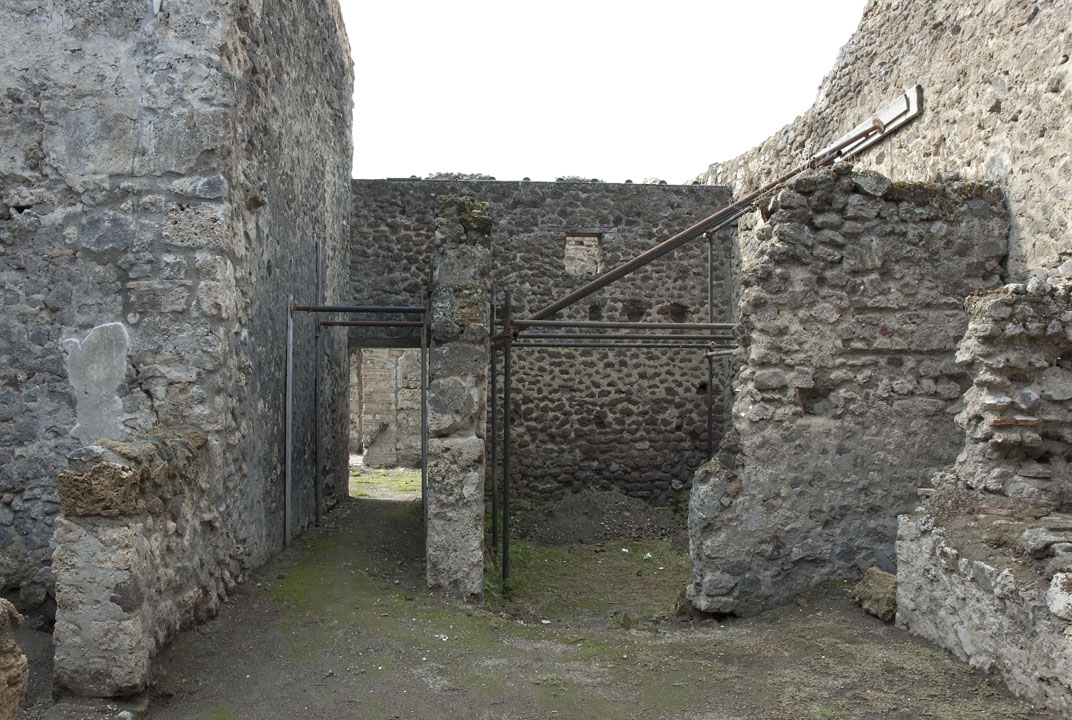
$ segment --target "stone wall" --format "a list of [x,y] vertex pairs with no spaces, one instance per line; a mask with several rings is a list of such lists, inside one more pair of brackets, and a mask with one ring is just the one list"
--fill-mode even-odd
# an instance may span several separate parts
[[[348,252],[351,72],[344,29],[335,1],[296,4],[275,0],[192,0],[182,3],[8,3],[0,7],[0,25],[19,28],[0,51],[0,288],[6,321],[0,333],[0,486],[4,495],[0,517],[0,586],[26,606],[43,601],[51,584],[52,530],[61,507],[55,476],[99,440],[165,436],[178,427],[204,436],[197,478],[213,518],[183,517],[203,536],[183,560],[198,569],[190,604],[210,613],[233,580],[283,545],[284,392],[287,298],[306,303],[343,300]],[[345,487],[345,341],[328,333],[318,358],[310,319],[297,319],[295,441],[296,530],[315,517],[315,363],[320,362],[327,432],[320,461],[328,471],[323,503]],[[190,616],[167,604],[175,598],[147,591],[147,601],[171,616],[154,620],[169,632]],[[87,639],[61,635],[74,648]]]
[[1037,2],[1033,0],[937,0],[930,2],[871,0],[866,8],[859,28],[842,49],[834,67],[821,84],[815,104],[801,116],[753,150],[737,158],[713,165],[698,181],[732,185],[738,194],[786,171],[840,136],[908,87],[920,83],[924,89],[924,114],[899,133],[862,155],[854,162],[892,177],[923,180],[955,170],[962,178],[999,183],[1012,209],[1009,268],[1013,273],[1072,258],[1068,235],[1072,213],[1072,124],[1067,122],[1067,110],[1072,102],[1069,50],[1072,39],[1072,5],[1066,2]]
[[420,351],[382,348],[364,348],[354,350],[356,381],[360,386],[360,395],[352,397],[350,412],[351,427],[360,428],[350,444],[364,454],[364,464],[369,467],[419,467],[421,463]]
[[1069,474],[1072,447],[1072,277],[1047,280],[1039,278],[969,298],[966,305],[972,321],[958,349],[957,360],[974,378],[957,421],[963,432],[964,447],[955,463],[933,477],[934,495],[915,514],[902,516],[898,538],[898,624],[939,644],[979,669],[999,673],[1016,693],[1066,712],[1072,709],[1072,478]]
[[[419,304],[432,262],[433,205],[436,198],[468,189],[488,204],[494,221],[491,231],[492,277],[501,295],[509,288],[516,316],[522,317],[561,297],[606,270],[657,244],[729,203],[728,193],[721,188],[563,182],[355,181],[351,279],[356,301],[371,304]],[[706,454],[706,363],[700,350],[559,350],[519,348],[515,354],[515,411],[516,485],[521,494],[547,496],[591,486],[614,487],[636,496],[663,500],[689,484],[692,472]],[[705,321],[707,316],[707,248],[699,240],[560,313],[559,318],[604,320]],[[734,288],[732,235],[722,234],[714,242],[715,321],[732,321]],[[730,367],[721,361],[716,366],[716,433],[727,422],[723,401]]]
[[733,428],[722,442],[714,460],[699,469],[692,487],[689,524],[695,580],[688,588],[689,599],[699,610],[746,615],[759,612],[822,580],[856,576],[871,564],[893,571],[896,516],[913,508],[919,483],[955,458],[962,436],[951,420],[968,379],[954,361],[955,347],[968,322],[961,303],[966,295],[998,284],[1009,222],[1002,193],[991,185],[965,183],[934,185],[899,183],[843,164],[799,178],[777,194],[755,224],[741,235],[740,370],[734,382]]

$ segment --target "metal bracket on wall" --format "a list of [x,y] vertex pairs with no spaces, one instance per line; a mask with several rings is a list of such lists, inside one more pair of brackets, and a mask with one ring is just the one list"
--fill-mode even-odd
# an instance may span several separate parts
[[[840,149],[839,157],[846,158],[854,156],[886,138],[920,115],[923,105],[923,87],[917,84],[905,90],[903,94],[876,112],[873,116],[862,122],[829,146],[817,153],[815,157],[824,157]],[[846,145],[843,144],[848,138],[860,138]],[[872,128],[877,129],[877,133],[864,133]]]

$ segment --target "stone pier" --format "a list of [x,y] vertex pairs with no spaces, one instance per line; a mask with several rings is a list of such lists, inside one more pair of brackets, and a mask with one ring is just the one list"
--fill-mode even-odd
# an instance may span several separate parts
[[437,202],[436,248],[432,281],[432,346],[429,357],[428,413],[429,457],[426,498],[427,574],[428,584],[466,598],[479,599],[483,586],[483,536],[487,378],[489,363],[489,240],[491,220],[486,207],[469,192],[441,197]]

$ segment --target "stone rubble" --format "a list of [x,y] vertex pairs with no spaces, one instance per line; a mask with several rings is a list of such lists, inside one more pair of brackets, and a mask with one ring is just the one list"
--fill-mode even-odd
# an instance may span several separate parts
[[854,586],[852,591],[853,597],[865,611],[879,618],[884,622],[893,622],[897,608],[897,578],[895,574],[884,571],[876,567],[867,568],[861,581]]
[[15,720],[22,701],[28,688],[29,674],[27,659],[9,634],[22,624],[23,618],[8,600],[0,598],[0,720]]
[[898,624],[951,650],[977,668],[998,673],[1015,692],[1054,709],[1072,710],[1072,474],[1072,281],[1037,276],[968,298],[965,304],[972,319],[957,352],[957,362],[971,372],[973,381],[956,420],[964,432],[963,450],[953,465],[933,477],[936,493],[913,514],[901,517],[898,539]]

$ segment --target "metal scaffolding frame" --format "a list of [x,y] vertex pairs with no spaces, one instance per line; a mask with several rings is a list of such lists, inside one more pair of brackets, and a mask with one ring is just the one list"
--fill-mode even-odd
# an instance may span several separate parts
[[[493,544],[498,547],[497,468],[498,451],[497,424],[498,413],[496,353],[503,352],[503,404],[502,552],[501,563],[503,592],[509,591],[509,572],[511,461],[511,426],[512,352],[514,348],[671,349],[706,349],[707,371],[707,457],[713,454],[713,359],[731,354],[733,346],[731,334],[734,323],[714,323],[713,234],[735,222],[782,186],[802,173],[851,157],[879,142],[918,116],[922,106],[922,87],[915,85],[836,141],[790,171],[690,227],[594,279],[588,283],[523,319],[512,317],[510,292],[505,294],[503,319],[498,319],[494,288],[491,297],[492,460]],[[555,314],[701,236],[707,239],[708,287],[707,323],[657,323],[553,320]],[[546,332],[540,330],[632,330],[626,334]],[[644,330],[688,331],[690,335],[645,335]]]
[[[419,328],[419,338],[378,336],[370,337],[348,337],[348,347],[393,348],[419,348],[421,352],[421,434],[422,502],[427,520],[427,504],[425,500],[427,488],[427,390],[430,311],[427,305],[427,293],[422,293],[423,306],[295,305],[291,296],[288,306],[287,337],[285,421],[286,425],[285,469],[284,538],[285,546],[289,546],[294,538],[293,455],[293,390],[294,326],[296,314],[311,314],[316,316],[315,332],[316,346],[316,378],[314,388],[316,423],[315,479],[314,490],[316,509],[316,523],[321,524],[323,517],[323,469],[321,387],[321,364],[323,356],[322,327]],[[421,315],[421,320],[339,319],[320,319],[324,315]]]

